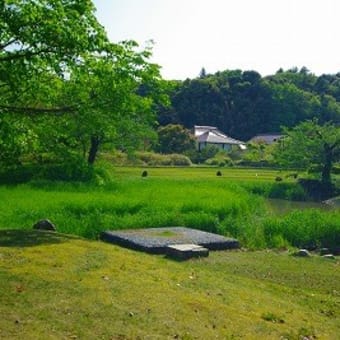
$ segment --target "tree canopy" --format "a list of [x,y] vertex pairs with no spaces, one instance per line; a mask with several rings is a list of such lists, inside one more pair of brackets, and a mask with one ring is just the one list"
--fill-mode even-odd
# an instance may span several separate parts
[[327,123],[323,125],[318,124],[316,120],[306,121],[290,129],[284,129],[284,133],[285,137],[281,140],[276,151],[276,156],[279,162],[283,165],[294,167],[302,167],[307,168],[311,166],[317,166],[321,174],[321,179],[323,183],[331,183],[331,172],[333,164],[340,161],[340,128],[331,123]]
[[292,127],[303,121],[315,118],[321,123],[331,121],[335,124],[340,124],[340,73],[335,75],[322,75],[318,77],[305,68],[299,69],[294,68],[286,71],[280,70],[274,75],[263,77],[255,71],[228,70],[202,76],[176,83],[170,94],[171,100],[171,107],[159,110],[158,117],[160,124],[165,125],[170,123],[183,125],[188,128],[192,128],[194,124],[201,125],[211,125],[219,127],[221,130],[234,137],[246,141],[257,134],[279,132],[282,126]]
[[165,153],[184,153],[189,152],[195,149],[195,137],[191,134],[189,130],[178,124],[170,124],[163,127],[158,128],[159,144],[159,148],[160,152]]
[[152,45],[142,49],[133,41],[110,43],[104,30],[95,17],[95,8],[92,1],[64,0],[46,0],[28,1],[22,0],[8,0],[0,2],[0,127],[0,162],[19,164],[25,155],[37,160],[44,160],[46,154],[53,155],[60,159],[65,159],[65,155],[78,154],[82,151],[89,164],[93,164],[100,146],[105,142],[125,150],[134,143],[134,148],[147,139],[154,138],[155,133],[152,128],[155,123],[154,111],[156,104],[160,105],[166,101],[158,66],[149,62]]
[[104,30],[95,17],[93,1],[87,0],[82,1],[72,0],[39,0],[35,1],[15,0],[1,0],[0,5],[0,95],[1,102],[0,111],[17,112],[21,111],[28,112],[38,112],[43,109],[48,110],[40,102],[40,107],[28,105],[35,104],[31,102],[24,103],[24,99],[40,91],[36,87],[38,83],[49,84],[50,80],[47,78],[57,76],[63,78],[69,71],[69,66],[75,64],[85,53],[94,52],[98,53],[108,48],[109,44]]

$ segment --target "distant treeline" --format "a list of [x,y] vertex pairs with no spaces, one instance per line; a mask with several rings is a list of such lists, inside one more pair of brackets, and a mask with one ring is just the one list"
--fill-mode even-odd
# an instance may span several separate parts
[[295,68],[286,71],[279,69],[276,74],[264,77],[255,71],[228,70],[207,75],[203,68],[196,79],[187,79],[183,81],[169,81],[169,95],[171,103],[169,107],[162,106],[158,108],[158,120],[161,126],[172,123],[181,124],[190,129],[195,125],[209,125],[216,126],[226,133],[236,138],[247,141],[256,134],[281,131],[281,126],[293,127],[303,120],[317,118],[321,124],[331,121],[337,125],[340,123],[340,72],[334,75],[325,74],[317,77],[306,68],[299,69]]

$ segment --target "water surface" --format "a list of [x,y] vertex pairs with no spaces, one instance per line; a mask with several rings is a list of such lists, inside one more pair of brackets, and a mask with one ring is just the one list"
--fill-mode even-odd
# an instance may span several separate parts
[[315,209],[325,210],[325,211],[329,210],[336,209],[336,207],[322,202],[314,202],[298,201],[294,201],[279,199],[268,199],[266,200],[269,210],[274,214],[279,214],[277,215],[289,213],[294,210],[302,210],[314,208]]

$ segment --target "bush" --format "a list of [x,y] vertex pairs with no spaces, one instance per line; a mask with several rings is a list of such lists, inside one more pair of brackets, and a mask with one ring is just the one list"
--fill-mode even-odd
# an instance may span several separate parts
[[95,171],[93,167],[88,166],[82,159],[71,159],[63,163],[55,164],[49,164],[37,165],[37,164],[21,166],[4,170],[0,174],[0,183],[5,184],[13,184],[24,183],[33,180],[37,180],[68,181],[79,181],[81,182],[93,180],[97,177],[103,177],[104,175],[102,170]]
[[204,163],[208,165],[215,166],[223,167],[226,166],[232,166],[234,165],[232,159],[227,155],[225,151],[219,151],[214,157],[207,159]]
[[257,182],[249,183],[251,182],[242,184],[243,187],[250,192],[267,198],[274,198],[291,200],[298,201],[304,201],[308,199],[308,195],[305,191],[302,186],[297,183],[286,183],[282,182],[266,183],[255,183]]
[[29,181],[34,178],[39,169],[37,166],[35,166],[29,165],[31,166],[10,167],[6,169],[3,169],[0,173],[0,184],[15,184],[24,183]]
[[45,179],[49,180],[64,181],[89,181],[95,177],[94,168],[90,166],[82,160],[71,160],[62,164],[50,165],[46,166],[42,168],[39,177]]
[[315,164],[311,165],[308,169],[308,173],[321,173],[322,169],[322,166],[320,165],[316,165]]
[[340,174],[340,164],[337,164],[333,166],[332,171],[333,174]]
[[106,152],[101,152],[99,158],[100,156],[100,159],[104,160],[112,164],[120,166],[129,165],[129,163],[128,154],[125,153],[118,150],[112,150],[114,151]]
[[135,154],[137,159],[138,159],[143,162],[144,165],[155,166],[188,166],[192,165],[190,159],[186,156],[179,154],[173,154],[165,155],[149,152],[136,152]]
[[189,158],[186,156],[179,154],[171,154],[170,156],[172,164],[172,165],[181,166],[188,166],[192,165],[192,164]]
[[304,189],[312,199],[319,201],[324,200],[333,196],[336,196],[337,192],[336,188],[335,187],[332,183],[322,183],[321,181],[314,179],[299,179],[298,182]]
[[[203,163],[207,160],[211,158],[213,158],[222,150],[216,146],[212,145],[208,145],[200,151],[196,150],[192,152],[188,153],[187,153],[191,160],[193,162],[198,164]],[[225,150],[224,153],[225,155]]]

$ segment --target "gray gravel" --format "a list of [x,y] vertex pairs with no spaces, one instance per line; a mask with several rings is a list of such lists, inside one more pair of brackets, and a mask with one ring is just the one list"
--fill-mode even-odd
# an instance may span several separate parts
[[105,241],[132,249],[139,250],[155,254],[165,254],[167,246],[177,244],[195,244],[200,245],[211,250],[222,250],[239,248],[239,243],[236,239],[230,238],[215,234],[193,229],[182,227],[168,227],[164,228],[154,228],[113,231],[106,231],[101,234],[101,239]]

